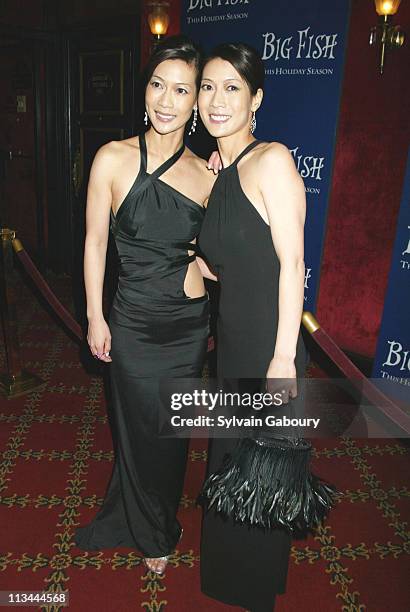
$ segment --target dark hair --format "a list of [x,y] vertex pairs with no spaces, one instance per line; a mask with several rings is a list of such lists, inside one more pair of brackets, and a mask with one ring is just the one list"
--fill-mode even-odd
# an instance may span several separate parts
[[240,42],[238,43],[222,43],[215,47],[205,61],[204,66],[211,60],[219,58],[229,62],[236,70],[247,84],[252,95],[256,95],[258,88],[263,88],[265,73],[263,61],[257,50],[245,43]]
[[149,80],[151,79],[152,75],[159,64],[167,60],[179,59],[184,61],[189,65],[193,65],[197,72],[196,79],[196,87],[198,91],[200,85],[203,60],[203,56],[202,49],[188,37],[183,35],[175,35],[165,39],[158,44],[151,55],[144,70],[143,77],[144,89],[148,84]]

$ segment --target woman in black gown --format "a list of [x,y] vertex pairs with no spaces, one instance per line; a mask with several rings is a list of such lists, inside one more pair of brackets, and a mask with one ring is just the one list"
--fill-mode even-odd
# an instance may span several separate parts
[[[218,325],[218,378],[241,379],[254,378],[281,379],[281,388],[286,380],[286,395],[293,399],[297,393],[296,377],[304,375],[305,353],[300,333],[304,286],[303,236],[305,215],[305,189],[287,147],[275,142],[258,142],[253,136],[255,114],[261,103],[264,72],[263,62],[254,50],[244,44],[226,44],[218,46],[205,64],[198,101],[201,117],[210,134],[216,137],[223,167],[212,190],[199,240],[201,250],[207,262],[201,264],[204,276],[219,281],[221,286]],[[291,537],[282,529],[265,530],[226,520],[211,510],[204,514],[201,547],[201,583],[204,594],[228,604],[241,606],[253,612],[269,612],[273,609],[276,595],[285,591]],[[208,470],[210,474],[220,467],[224,456],[237,442],[233,439],[213,439],[210,445]]]
[[[184,147],[183,140],[186,124],[191,125],[193,110],[195,128],[197,94],[200,72],[200,55],[198,49],[185,37],[172,37],[156,49],[146,69],[145,120],[151,124],[146,134],[105,145],[97,152],[90,175],[87,205],[87,229],[84,266],[87,297],[88,342],[93,355],[110,364],[114,425],[113,436],[115,463],[103,506],[90,525],[77,529],[75,543],[85,551],[120,546],[134,547],[143,553],[147,566],[158,574],[164,571],[168,555],[174,550],[182,531],[176,517],[183,486],[188,440],[159,437],[158,415],[160,405],[159,378],[195,377],[200,375],[206,351],[208,332],[208,299],[196,258],[196,239],[203,220],[205,203],[214,180],[206,168],[206,163]],[[119,283],[107,326],[102,313],[102,290],[110,216],[119,258]]]

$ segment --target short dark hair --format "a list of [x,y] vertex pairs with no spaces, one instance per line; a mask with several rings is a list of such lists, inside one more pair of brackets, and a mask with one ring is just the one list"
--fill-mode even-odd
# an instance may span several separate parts
[[143,73],[143,79],[144,87],[146,87],[154,72],[158,65],[167,60],[179,59],[184,61],[189,65],[193,65],[196,71],[196,88],[198,92],[200,84],[203,61],[203,53],[201,48],[188,37],[183,35],[175,35],[162,40],[156,47],[150,57]]
[[265,75],[264,63],[258,51],[246,43],[238,42],[240,43],[223,43],[216,46],[204,62],[204,66],[211,60],[219,58],[229,62],[236,70],[247,84],[252,95],[256,94],[258,90],[263,88]]

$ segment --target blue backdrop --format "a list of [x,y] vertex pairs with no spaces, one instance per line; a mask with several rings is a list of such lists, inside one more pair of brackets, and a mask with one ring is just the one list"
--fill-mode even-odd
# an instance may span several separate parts
[[383,386],[389,390],[391,395],[404,400],[410,398],[410,148],[409,150],[405,179],[393,253],[381,324],[373,370],[373,377],[392,383]]
[[305,309],[314,311],[319,279],[321,257],[333,161],[349,12],[349,0],[201,0],[183,0],[181,30],[203,45],[207,51],[220,42],[246,42],[259,50],[265,62],[266,71],[265,95],[262,107],[257,114],[256,138],[283,142],[292,152],[299,171],[305,182],[308,209],[305,236],[306,240],[305,253],[306,274],[305,285]]

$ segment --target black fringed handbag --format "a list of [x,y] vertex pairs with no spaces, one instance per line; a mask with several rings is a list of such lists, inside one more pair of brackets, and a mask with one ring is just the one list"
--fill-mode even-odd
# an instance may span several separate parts
[[239,522],[266,528],[283,527],[293,533],[303,533],[315,527],[326,515],[334,503],[337,492],[333,486],[323,481],[309,470],[312,448],[311,442],[303,438],[259,436],[255,438],[242,438],[219,470],[210,475],[203,485],[199,500],[207,509],[213,508],[224,516]]

